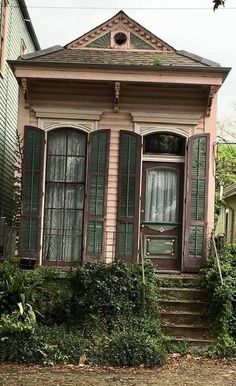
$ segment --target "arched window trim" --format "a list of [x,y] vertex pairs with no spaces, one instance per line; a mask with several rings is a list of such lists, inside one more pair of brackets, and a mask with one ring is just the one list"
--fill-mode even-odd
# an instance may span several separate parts
[[[184,163],[186,159],[186,152],[185,150],[185,155],[177,155],[165,153],[155,154],[144,154],[144,152],[142,152],[142,161],[171,162],[180,162]],[[187,146],[189,136],[188,138],[187,134],[186,136],[182,135],[182,133],[173,132],[172,130],[163,129],[161,130],[155,130],[148,132],[143,133],[142,138],[142,147],[144,150],[144,138],[148,135],[154,134],[156,133],[160,134],[162,133],[166,133],[174,135],[177,135],[185,139],[185,146]]]
[[47,156],[48,134],[54,131],[66,129],[70,129],[80,131],[83,133],[88,135],[91,131],[86,128],[87,127],[80,125],[82,126],[78,127],[79,126],[68,123],[63,123],[60,125],[56,124],[44,129],[41,128],[45,133],[44,156],[43,161],[43,172],[42,177],[43,175],[42,188],[42,200],[41,221],[40,243],[41,248],[40,249],[39,260],[39,264],[42,265],[43,263],[43,231],[42,231],[44,226],[45,204],[45,188],[46,174]]

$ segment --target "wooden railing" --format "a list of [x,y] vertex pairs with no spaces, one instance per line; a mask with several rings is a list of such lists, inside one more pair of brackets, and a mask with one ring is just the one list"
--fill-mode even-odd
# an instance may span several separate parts
[[213,230],[211,236],[211,248],[214,261],[215,268],[217,269],[219,276],[221,284],[222,286],[223,284],[223,278],[221,268],[219,255],[217,250],[215,238],[215,234]]

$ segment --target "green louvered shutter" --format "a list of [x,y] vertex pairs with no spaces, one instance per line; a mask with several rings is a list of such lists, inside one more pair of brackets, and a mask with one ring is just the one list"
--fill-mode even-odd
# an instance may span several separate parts
[[104,253],[105,235],[106,204],[108,172],[109,149],[110,137],[110,130],[99,130],[90,134],[89,142],[88,157],[87,189],[87,205],[86,218],[87,228],[86,251],[84,259],[86,261],[96,261],[105,259]]
[[203,134],[190,137],[188,146],[187,185],[186,212],[186,228],[185,237],[184,260],[184,271],[198,271],[205,263],[207,248],[207,218],[208,196],[209,161],[209,142],[210,138],[209,134]]
[[119,154],[119,166],[118,189],[117,227],[116,244],[116,254],[117,258],[120,258],[132,263],[136,263],[138,254],[138,232],[139,212],[140,180],[141,154],[141,136],[135,133],[127,131],[120,131]]
[[44,140],[45,136],[43,131],[34,127],[26,126],[24,136],[24,146],[23,169],[22,209],[20,239],[20,256],[23,257],[39,258],[40,246],[41,207],[42,189],[43,168]]

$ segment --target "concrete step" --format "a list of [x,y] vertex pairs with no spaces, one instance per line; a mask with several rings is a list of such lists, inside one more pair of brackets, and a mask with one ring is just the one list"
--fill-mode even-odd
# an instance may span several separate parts
[[182,324],[176,325],[178,324],[164,323],[166,324],[162,324],[162,329],[167,335],[180,339],[186,339],[186,338],[192,341],[192,340],[201,339],[208,340],[210,337],[209,331],[204,325],[196,324]]
[[167,271],[169,272],[159,272],[157,273],[157,277],[159,281],[161,287],[168,287],[189,288],[193,288],[191,287],[197,288],[201,288],[202,286],[202,280],[201,275],[197,274],[185,274],[180,272],[172,271],[174,272]]
[[180,343],[184,344],[184,343],[188,346],[199,348],[206,350],[208,349],[210,345],[214,344],[214,340],[210,339],[206,339],[182,338],[178,338],[174,337],[170,340],[175,343]]
[[160,312],[172,312],[176,311],[189,312],[199,312],[203,314],[206,313],[208,302],[203,301],[199,300],[195,300],[175,299],[161,299],[160,298],[159,303]]
[[194,300],[207,301],[207,292],[205,289],[195,288],[188,288],[168,287],[169,288],[164,287],[160,287],[159,289],[158,287],[158,294],[161,300],[162,299],[177,299],[190,300]]
[[172,323],[188,325],[197,324],[205,324],[206,322],[206,318],[203,312],[187,311],[171,311],[167,312],[165,311],[161,311],[160,314],[161,324],[162,322],[165,326],[165,323],[169,323],[174,324]]

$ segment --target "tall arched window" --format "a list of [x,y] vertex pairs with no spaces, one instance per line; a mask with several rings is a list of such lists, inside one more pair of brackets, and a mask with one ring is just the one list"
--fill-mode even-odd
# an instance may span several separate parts
[[65,128],[53,131],[48,134],[46,164],[45,196],[44,215],[44,230],[43,255],[45,260],[53,261],[57,260],[62,261],[73,261],[80,260],[82,251],[83,225],[84,207],[85,185],[86,151],[87,135],[79,130]]

